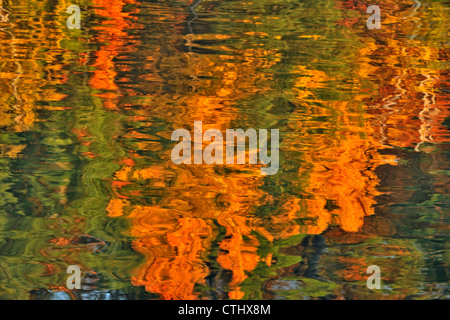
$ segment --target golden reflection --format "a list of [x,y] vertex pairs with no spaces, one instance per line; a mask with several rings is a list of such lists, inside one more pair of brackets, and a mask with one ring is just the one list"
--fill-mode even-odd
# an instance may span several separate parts
[[[199,297],[194,285],[203,284],[210,271],[205,261],[218,234],[217,224],[225,229],[225,238],[220,243],[217,261],[221,267],[232,272],[229,295],[233,299],[241,299],[244,295],[239,286],[247,277],[246,272],[253,270],[262,258],[256,253],[259,243],[253,232],[257,231],[267,234],[251,213],[252,209],[260,203],[265,194],[259,189],[261,178],[258,166],[238,166],[228,165],[217,172],[213,167],[204,165],[188,166],[176,166],[168,160],[161,164],[137,166],[139,158],[123,160],[123,166],[116,174],[114,184],[117,198],[110,201],[108,212],[112,218],[125,214],[133,223],[130,233],[137,239],[133,242],[133,247],[147,258],[147,262],[138,269],[132,281],[136,285],[144,285],[148,291],[159,293],[163,299],[191,299]],[[235,118],[234,103],[252,93],[255,81],[265,81],[265,74],[256,75],[255,70],[261,67],[268,67],[276,62],[266,58],[270,51],[257,49],[249,49],[235,52],[225,56],[205,55],[201,58],[194,53],[189,52],[178,57],[189,62],[187,69],[181,70],[194,77],[193,87],[197,75],[207,75],[218,80],[213,82],[205,80],[209,86],[206,92],[183,93],[175,96],[176,108],[171,108],[169,115],[174,123],[173,129],[184,126],[189,129],[195,121],[203,121],[203,131],[214,127],[223,130],[233,128],[232,123]],[[123,190],[134,189],[128,183],[158,190],[167,188],[161,201],[154,205],[134,205]],[[145,117],[160,111],[166,113],[167,96],[160,94],[151,98],[152,110],[139,112]],[[161,152],[162,148],[152,143],[138,143],[140,149]],[[150,142],[152,136],[130,131],[127,136]],[[238,58],[245,57],[245,62],[238,64],[228,62],[234,54]],[[158,51],[146,60],[150,61],[161,61]],[[170,150],[165,150],[161,158],[170,160]],[[222,170],[232,170],[225,176]],[[157,80],[157,75],[146,78]],[[144,190],[138,186],[138,193]]]

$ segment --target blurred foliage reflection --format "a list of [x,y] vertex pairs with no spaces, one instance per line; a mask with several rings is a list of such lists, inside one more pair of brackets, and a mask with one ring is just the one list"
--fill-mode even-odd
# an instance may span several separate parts
[[[444,1],[380,0],[382,29],[368,30],[366,2],[335,0],[259,0],[251,2],[196,0],[76,0],[72,1],[0,0],[0,183],[0,299],[448,299],[448,242],[450,150],[450,130],[447,22],[448,8]],[[180,127],[192,131],[194,121],[203,121],[203,129],[280,129],[280,171],[274,176],[260,176],[260,165],[174,165],[170,158],[172,148],[171,133]],[[68,290],[65,286],[67,265],[78,264],[84,273],[82,290]],[[374,263],[382,269],[382,290],[366,289],[366,268]],[[67,7],[74,3],[82,8],[82,29],[69,30],[66,26]]]

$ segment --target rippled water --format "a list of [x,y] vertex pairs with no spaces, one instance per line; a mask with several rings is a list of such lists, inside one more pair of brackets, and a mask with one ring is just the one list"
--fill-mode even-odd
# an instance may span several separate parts
[[[448,5],[443,1],[378,0],[376,4],[381,8],[381,29],[367,29],[367,2],[334,0],[177,1],[103,0],[43,1],[31,0],[0,0],[0,299],[448,299],[450,148]],[[171,160],[171,133],[180,127],[193,131],[194,121],[203,121],[203,129],[280,129],[280,169],[276,175],[261,176],[259,165],[175,165]],[[79,265],[84,274],[82,290],[66,289],[67,266]],[[81,6],[82,30],[66,28],[67,9],[72,3]],[[367,267],[374,264],[381,268],[382,289],[373,291],[366,287]]]

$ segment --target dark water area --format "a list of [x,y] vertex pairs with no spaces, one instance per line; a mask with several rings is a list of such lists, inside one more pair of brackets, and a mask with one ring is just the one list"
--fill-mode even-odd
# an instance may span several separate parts
[[[449,6],[447,1],[378,0],[381,11],[381,29],[368,29],[368,2],[335,0],[175,1],[105,0],[77,1],[0,0],[0,299],[72,299],[95,300],[158,299],[346,299],[449,299],[450,131],[449,45],[448,34]],[[261,175],[261,164],[175,164],[171,159],[173,131],[182,128],[194,133],[194,121],[202,121],[203,130],[252,129],[279,129],[279,168],[275,175]],[[79,265],[83,275],[81,290],[66,288],[66,268],[71,265]],[[81,8],[81,29],[68,29],[66,22],[70,4]],[[368,266],[380,266],[381,289],[367,288]]]

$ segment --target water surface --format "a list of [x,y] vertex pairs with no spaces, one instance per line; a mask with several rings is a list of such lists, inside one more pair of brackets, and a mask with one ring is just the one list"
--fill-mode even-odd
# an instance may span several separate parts
[[[105,0],[50,1],[12,0],[0,2],[0,299],[448,299],[450,148],[448,5],[445,1],[378,0],[382,14],[381,29],[367,29],[367,2],[334,0],[177,1]],[[194,121],[203,121],[203,129],[280,129],[280,169],[276,175],[261,176],[260,165],[175,165],[171,160],[171,133],[180,127],[193,131]],[[66,289],[67,266],[79,265],[84,274],[82,290]],[[82,28],[70,30],[66,27],[67,6],[78,4],[82,11]],[[381,268],[382,290],[369,290],[366,286],[367,266],[376,265]]]

